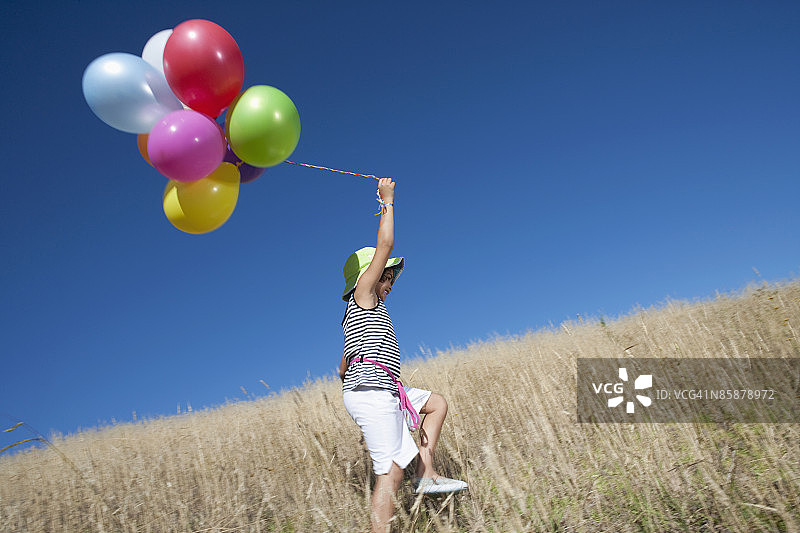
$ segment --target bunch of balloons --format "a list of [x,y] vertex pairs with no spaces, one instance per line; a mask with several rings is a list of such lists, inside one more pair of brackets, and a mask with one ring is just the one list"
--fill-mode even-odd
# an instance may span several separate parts
[[[156,34],[145,44],[141,57],[126,53],[112,53],[101,56],[88,65],[83,76],[83,93],[90,108],[103,122],[121,131],[138,134],[137,143],[142,157],[169,180],[163,195],[163,209],[170,222],[185,233],[200,234],[215,230],[227,221],[236,206],[240,184],[259,178],[265,168],[279,164],[291,155],[299,141],[300,123],[298,111],[289,97],[277,88],[259,84],[242,91],[244,76],[243,56],[232,36],[220,26],[208,20],[192,19]],[[224,130],[216,120],[226,110]]]

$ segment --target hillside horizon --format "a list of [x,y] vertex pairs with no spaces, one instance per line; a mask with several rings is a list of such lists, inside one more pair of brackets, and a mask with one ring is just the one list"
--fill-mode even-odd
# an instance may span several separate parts
[[[401,378],[404,382],[408,375],[404,367],[432,358],[452,353],[465,351],[477,345],[496,342],[512,341],[533,334],[560,330],[564,325],[611,323],[623,320],[642,311],[656,311],[671,305],[694,305],[712,301],[718,297],[737,298],[760,287],[771,286],[778,287],[800,283],[800,277],[769,282],[765,280],[753,281],[738,289],[725,292],[715,291],[713,295],[696,296],[690,299],[665,297],[661,300],[646,307],[638,303],[632,304],[627,312],[611,315],[600,312],[583,315],[577,312],[574,319],[565,319],[556,324],[551,320],[547,325],[531,328],[515,333],[504,333],[494,332],[483,337],[474,339],[465,344],[451,344],[446,348],[437,348],[433,349],[423,346],[418,346],[418,352],[412,354],[402,353],[403,374]],[[189,402],[177,402],[176,413],[148,414],[142,415],[136,410],[131,411],[131,420],[111,418],[93,425],[79,426],[71,431],[48,430],[40,433],[39,428],[29,425],[27,421],[15,418],[4,412],[6,420],[2,423],[10,426],[22,421],[28,428],[28,437],[36,436],[51,439],[61,439],[87,432],[96,432],[127,424],[135,425],[216,410],[243,402],[270,400],[295,390],[300,390],[321,381],[331,380],[339,383],[336,364],[338,360],[335,356],[329,373],[314,376],[309,375],[300,386],[286,386],[273,389],[263,379],[259,381],[268,392],[263,392],[258,388],[246,389],[244,385],[239,385],[244,397],[235,396],[211,405],[194,406]],[[31,446],[10,448],[4,455],[12,455],[29,449],[46,447],[46,444],[37,445],[34,441]],[[9,443],[0,443],[1,448]]]

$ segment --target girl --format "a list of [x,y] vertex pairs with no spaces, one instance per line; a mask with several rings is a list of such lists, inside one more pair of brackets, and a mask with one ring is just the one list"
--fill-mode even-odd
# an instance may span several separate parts
[[[394,244],[394,226],[393,207],[395,183],[389,178],[380,178],[378,186],[378,199],[382,207],[376,248],[361,248],[348,258],[343,269],[346,285],[343,296],[348,305],[342,323],[344,334],[344,349],[340,365],[340,376],[343,382],[343,400],[348,413],[360,427],[371,456],[376,479],[371,502],[371,520],[373,532],[386,532],[394,510],[393,498],[403,478],[403,470],[418,455],[414,484],[416,493],[455,492],[467,489],[466,482],[440,477],[433,467],[433,455],[447,411],[447,403],[441,395],[424,390],[399,385],[400,364],[398,343],[384,302],[404,267],[404,258],[389,258]],[[420,428],[420,449],[414,443],[401,408],[407,402],[411,405],[411,425],[416,411],[424,416]]]

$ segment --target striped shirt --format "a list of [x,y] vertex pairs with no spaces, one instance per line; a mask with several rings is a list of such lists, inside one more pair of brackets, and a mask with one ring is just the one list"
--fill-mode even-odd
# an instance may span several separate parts
[[[397,391],[397,386],[384,370],[372,363],[359,361],[362,357],[382,363],[389,368],[397,379],[400,375],[400,354],[398,344],[390,317],[384,304],[380,299],[375,309],[364,309],[355,302],[354,295],[350,295],[342,323],[344,334],[344,356],[348,366],[343,385],[343,391],[352,390],[360,385]],[[350,363],[356,358],[356,363]]]

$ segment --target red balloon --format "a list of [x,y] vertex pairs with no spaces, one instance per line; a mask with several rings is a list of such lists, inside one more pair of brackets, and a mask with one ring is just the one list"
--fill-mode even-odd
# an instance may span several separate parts
[[175,27],[165,46],[163,56],[164,74],[171,89],[180,100],[192,109],[213,117],[218,117],[240,92],[244,81],[244,65],[241,51],[232,36],[220,26],[208,20],[194,19],[183,22]]

